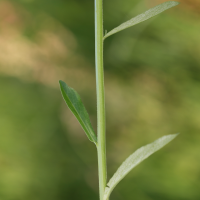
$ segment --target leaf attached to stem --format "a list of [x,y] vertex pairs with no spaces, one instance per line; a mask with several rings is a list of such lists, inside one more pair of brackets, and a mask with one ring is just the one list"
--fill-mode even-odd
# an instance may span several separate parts
[[112,191],[119,182],[136,166],[155,152],[162,148],[164,146],[176,137],[179,134],[174,134],[170,135],[164,136],[160,138],[152,143],[142,147],[137,150],[126,159],[118,169],[111,179],[109,181],[105,190],[104,196],[104,200],[108,200],[109,197]]
[[132,26],[142,22],[155,16],[170,8],[175,6],[179,4],[179,2],[172,1],[168,1],[154,7],[139,15],[131,19],[126,22],[123,23],[106,34],[105,33],[104,39],[116,33]]
[[62,95],[67,105],[72,112],[75,116],[81,125],[87,136],[90,141],[95,143],[97,146],[97,138],[93,129],[90,121],[89,116],[78,94],[74,89],[69,87],[66,83],[60,80],[59,82]]

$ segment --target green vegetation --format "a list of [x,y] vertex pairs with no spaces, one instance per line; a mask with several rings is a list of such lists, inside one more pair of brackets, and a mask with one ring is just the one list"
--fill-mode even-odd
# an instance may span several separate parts
[[103,0],[95,0],[95,47],[96,69],[96,77],[97,99],[97,138],[96,136],[90,122],[88,114],[77,92],[62,81],[60,81],[60,86],[63,97],[68,106],[79,122],[89,139],[91,141],[95,143],[97,148],[98,158],[99,182],[99,186],[100,200],[108,200],[111,193],[115,186],[137,165],[152,154],[164,146],[178,135],[177,134],[165,136],[146,146],[139,149],[125,160],[111,179],[107,184],[106,148],[106,140],[105,113],[104,80],[103,57],[103,43],[106,38],[120,31],[130,27],[146,20],[157,15],[166,10],[179,4],[178,2],[171,1],[161,4],[150,9],[144,13],[137,16],[115,28],[103,36]]
[[[34,200],[99,199],[97,161],[94,143],[88,141],[87,137],[76,119],[66,105],[61,95],[58,83],[59,79],[63,80],[78,92],[85,107],[89,113],[91,124],[96,132],[97,126],[96,97],[94,58],[94,18],[93,3],[88,0],[51,1],[47,0],[5,0],[0,2],[1,13],[0,18],[0,116],[0,200]],[[198,200],[200,196],[199,188],[200,158],[199,116],[200,110],[200,97],[199,93],[200,83],[200,58],[200,36],[199,9],[192,0],[186,4],[183,0],[180,5],[168,10],[153,18],[113,35],[105,40],[104,56],[107,144],[107,178],[111,178],[125,158],[137,149],[167,134],[181,133],[176,140],[169,144],[136,167],[117,186],[111,195],[110,199],[121,200],[133,200],[133,194],[136,200]],[[104,29],[110,30],[125,21],[157,5],[158,1],[148,1],[116,0],[113,7],[113,1],[104,1]]]

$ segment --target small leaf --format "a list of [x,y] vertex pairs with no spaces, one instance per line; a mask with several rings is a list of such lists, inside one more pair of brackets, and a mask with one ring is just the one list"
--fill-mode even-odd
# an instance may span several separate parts
[[90,121],[89,116],[78,94],[74,89],[69,87],[66,83],[60,80],[59,82],[62,95],[67,105],[72,112],[75,116],[81,125],[83,129],[88,137],[88,139],[96,144],[97,144],[97,138],[93,129]]
[[142,147],[137,150],[124,161],[110,180],[107,185],[104,195],[104,200],[107,200],[109,197],[112,191],[119,182],[136,166],[151,155],[155,152],[162,148],[164,146],[176,137],[179,134],[172,134],[174,135],[170,135],[164,136],[160,138],[152,143]]
[[104,36],[104,39],[120,31],[130,27],[144,21],[157,15],[170,8],[175,6],[179,4],[179,2],[171,1],[167,1],[167,2],[160,4],[154,7],[139,15],[133,18],[128,21],[123,23],[119,26],[115,28],[109,32]]

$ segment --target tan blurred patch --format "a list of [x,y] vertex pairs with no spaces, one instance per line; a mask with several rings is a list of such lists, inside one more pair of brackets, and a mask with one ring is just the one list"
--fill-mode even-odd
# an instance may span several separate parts
[[12,27],[13,29],[21,26],[21,21],[17,11],[15,8],[10,2],[6,1],[1,1],[0,4],[0,20],[1,32],[3,31],[7,31]]
[[[179,6],[179,8],[180,6],[182,10],[183,9],[187,11],[188,11],[192,12],[191,11],[196,13],[199,14],[200,8],[200,1],[198,0],[175,0],[181,3]],[[167,0],[154,0],[152,1],[146,0],[146,4],[151,7],[152,7],[161,3],[167,2],[165,1]]]
[[200,1],[198,0],[181,0],[179,1],[183,4],[181,5],[186,9],[194,11],[198,14],[199,14],[200,8]]
[[58,80],[61,79],[66,80],[67,78],[69,85],[75,78],[77,84],[81,82],[81,86],[89,84],[87,76],[91,77],[90,70],[84,71],[84,66],[88,65],[87,61],[80,55],[75,52],[77,46],[77,42],[72,32],[64,27],[58,22],[44,13],[39,16],[41,25],[42,28],[36,33],[34,42],[23,35],[23,28],[26,26],[24,16],[28,15],[24,10],[16,8],[10,3],[6,1],[2,1],[0,4],[0,73],[5,75],[12,76],[28,81],[35,81],[55,87],[58,87]]

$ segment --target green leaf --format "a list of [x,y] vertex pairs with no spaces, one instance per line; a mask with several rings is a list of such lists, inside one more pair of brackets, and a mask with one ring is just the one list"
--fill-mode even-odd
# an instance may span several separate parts
[[83,129],[88,137],[88,139],[96,144],[97,144],[97,138],[93,129],[90,121],[89,116],[78,94],[74,89],[69,87],[66,83],[60,80],[59,82],[62,95],[67,105],[72,112],[75,116],[81,125]]
[[139,15],[135,17],[115,28],[109,32],[104,36],[104,39],[120,31],[130,27],[144,21],[157,15],[170,8],[175,6],[179,4],[179,2],[171,1],[167,1],[167,2],[160,4],[154,7]]
[[104,195],[104,200],[107,200],[109,197],[112,191],[119,182],[136,166],[151,155],[155,152],[162,148],[164,146],[176,137],[179,134],[172,134],[174,135],[170,135],[164,136],[160,138],[152,143],[142,147],[137,150],[124,161],[110,180],[107,185]]

